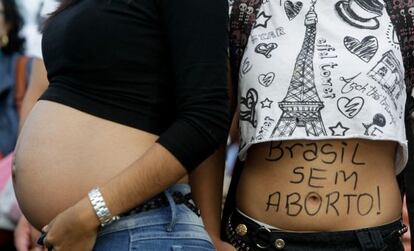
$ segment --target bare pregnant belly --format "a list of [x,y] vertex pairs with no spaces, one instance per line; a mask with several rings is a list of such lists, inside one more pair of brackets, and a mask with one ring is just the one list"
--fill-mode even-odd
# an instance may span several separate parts
[[239,209],[248,215],[263,222],[286,230],[303,231],[329,231],[353,229],[364,227],[376,226],[391,222],[399,218],[401,214],[401,200],[394,169],[394,161],[396,144],[391,142],[359,140],[332,140],[330,141],[291,141],[264,143],[254,146],[250,149],[237,191],[237,205]]
[[84,197],[91,188],[104,183],[127,167],[144,153],[156,140],[157,136],[137,129],[125,126],[87,114],[63,105],[47,101],[38,101],[25,123],[19,138],[16,150],[14,176],[16,195],[23,213],[35,227],[40,228],[49,222],[60,212],[77,202],[80,198]]

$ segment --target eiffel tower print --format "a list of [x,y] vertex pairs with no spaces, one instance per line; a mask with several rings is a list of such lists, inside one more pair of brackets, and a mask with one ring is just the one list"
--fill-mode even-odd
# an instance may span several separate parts
[[286,97],[278,104],[280,108],[283,112],[276,125],[271,136],[280,136],[282,137],[291,136],[297,127],[305,127],[307,136],[311,135],[315,136],[326,135],[325,128],[321,116],[320,111],[324,106],[319,97],[314,82],[314,74],[313,61],[315,46],[317,15],[315,11],[315,5],[317,0],[311,0],[311,5],[310,9],[306,15],[305,20],[306,31],[305,36],[300,53],[297,57],[293,73]]

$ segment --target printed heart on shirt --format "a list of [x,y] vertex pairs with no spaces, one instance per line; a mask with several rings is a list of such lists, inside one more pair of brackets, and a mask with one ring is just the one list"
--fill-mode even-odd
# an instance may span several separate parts
[[378,49],[378,42],[377,38],[373,36],[369,36],[365,37],[361,42],[357,39],[349,36],[344,37],[344,44],[347,49],[353,54],[357,56],[362,60],[367,63],[373,58],[376,53]]
[[303,6],[303,3],[299,1],[295,3],[292,2],[288,0],[284,4],[284,8],[287,16],[289,20],[293,20],[299,13],[301,10]]
[[270,72],[266,74],[260,74],[258,77],[259,82],[262,86],[266,87],[270,86],[270,83],[271,85],[275,77],[275,74],[272,72]]
[[357,115],[361,110],[364,104],[364,99],[361,97],[355,97],[351,99],[349,99],[345,97],[342,97],[338,99],[337,104],[338,110],[345,116],[350,119],[351,119]]
[[255,49],[255,52],[263,55],[267,58],[269,58],[273,55],[270,54],[273,50],[277,48],[279,46],[275,43],[261,43],[257,45]]

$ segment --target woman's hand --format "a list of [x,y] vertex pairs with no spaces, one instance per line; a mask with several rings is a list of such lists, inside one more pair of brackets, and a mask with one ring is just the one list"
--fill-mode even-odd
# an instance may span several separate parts
[[22,215],[14,232],[15,238],[15,246],[17,250],[18,251],[47,251],[41,246],[36,245],[36,241],[40,234],[35,228],[31,226],[31,225],[23,215]]
[[99,222],[91,205],[87,199],[84,199],[74,206],[69,208],[61,213],[46,226],[42,230],[46,235],[43,242],[44,246],[49,250],[58,251],[70,251],[74,250],[79,251],[90,251],[93,249],[96,239],[99,223]]

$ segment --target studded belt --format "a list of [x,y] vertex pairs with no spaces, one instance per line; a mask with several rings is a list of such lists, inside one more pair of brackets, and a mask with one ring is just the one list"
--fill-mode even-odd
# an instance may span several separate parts
[[257,240],[256,237],[259,237],[261,231],[270,231],[272,230],[267,230],[256,223],[245,217],[235,210],[228,219],[226,229],[226,234],[229,241],[238,251],[251,251],[276,250],[280,250],[285,247],[285,243],[283,239],[275,239],[272,246],[265,244],[264,243],[260,244],[262,241]]
[[[170,204],[165,194],[164,193],[160,193],[160,194],[154,197],[146,202],[135,208],[134,208],[127,212],[123,214],[121,214],[121,217],[126,216],[132,215],[140,213],[147,211],[156,209],[169,206]],[[199,210],[193,202],[191,193],[186,194],[182,194],[182,193],[177,191],[172,193],[172,197],[175,203],[178,204],[183,204],[185,205],[196,214],[200,216]]]
[[[407,227],[398,221],[382,226],[371,228],[347,231],[325,232],[308,232],[304,233],[298,232],[291,232],[275,229],[269,229],[264,227],[240,214],[235,210],[228,219],[226,227],[226,234],[229,241],[238,251],[262,251],[267,250],[271,251],[286,250],[333,250],[326,245],[333,244],[335,250],[346,250],[350,247],[359,247],[364,246],[365,250],[398,250],[390,247],[400,245],[400,237],[407,231]],[[371,238],[376,235],[380,236],[376,240]],[[341,249],[341,245],[345,248]]]

